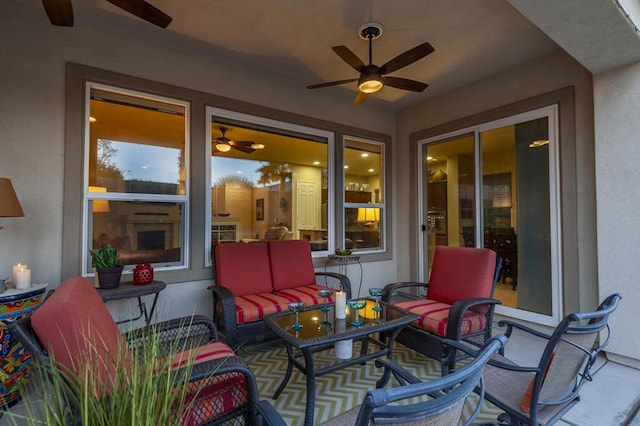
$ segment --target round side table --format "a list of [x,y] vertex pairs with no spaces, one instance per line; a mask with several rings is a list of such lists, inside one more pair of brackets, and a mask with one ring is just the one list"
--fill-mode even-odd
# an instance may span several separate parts
[[25,385],[33,368],[30,355],[19,342],[12,338],[7,326],[11,322],[31,313],[43,301],[47,283],[34,283],[30,288],[18,290],[13,289],[0,293],[0,406],[8,407],[18,402],[21,387]]
[[329,265],[333,264],[337,264],[338,268],[338,273],[347,276],[347,265],[351,264],[355,264],[359,266],[360,271],[359,284],[357,293],[358,294],[354,296],[352,293],[352,297],[360,297],[359,296],[363,279],[363,270],[362,265],[360,262],[360,256],[352,254],[350,255],[345,255],[329,254],[325,266],[325,272]]

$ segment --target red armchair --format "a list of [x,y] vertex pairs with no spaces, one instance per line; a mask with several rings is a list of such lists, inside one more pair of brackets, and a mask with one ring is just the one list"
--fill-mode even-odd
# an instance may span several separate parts
[[[491,249],[437,246],[435,250],[429,283],[409,282],[390,283],[386,286],[382,300],[394,304],[421,316],[419,320],[402,330],[395,340],[400,343],[437,360],[441,361],[443,374],[454,368],[456,359],[456,349],[442,344],[444,339],[469,343],[479,347],[486,343],[490,338],[495,305],[502,303],[492,298],[502,262]],[[403,297],[399,290],[411,289],[422,288],[427,290],[426,297]]]

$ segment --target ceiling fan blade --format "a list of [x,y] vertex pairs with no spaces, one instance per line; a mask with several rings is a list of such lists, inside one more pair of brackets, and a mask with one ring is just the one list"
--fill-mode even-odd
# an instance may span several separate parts
[[424,83],[413,80],[403,78],[393,77],[383,77],[383,81],[384,85],[400,89],[412,91],[417,92],[422,92],[428,85]]
[[41,0],[49,19],[52,25],[72,27],[74,19],[73,14],[72,4],[71,0]]
[[313,89],[327,87],[331,86],[344,84],[358,81],[360,79],[358,78],[353,78],[351,79],[342,80],[336,81],[323,83],[307,86],[308,89]]
[[359,91],[354,101],[354,104],[358,105],[361,104],[367,99],[368,95],[369,94]]
[[336,46],[332,48],[337,55],[344,61],[358,72],[362,72],[366,69],[366,65],[346,46]]
[[242,141],[232,140],[228,142],[230,143],[229,144],[233,146],[250,146],[254,144],[254,142],[252,141]]
[[387,74],[407,66],[417,61],[435,51],[428,41],[407,51],[395,57],[380,67],[381,74]]
[[170,16],[143,0],[106,0],[111,3],[142,19],[147,21],[162,28],[166,28],[172,20]]
[[232,145],[232,149],[233,148],[237,150],[248,154],[251,154],[256,150],[247,146],[244,146]]

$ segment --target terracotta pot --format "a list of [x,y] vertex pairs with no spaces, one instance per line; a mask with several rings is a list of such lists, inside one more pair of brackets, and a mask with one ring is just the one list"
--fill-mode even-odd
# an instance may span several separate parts
[[97,271],[100,288],[105,289],[110,289],[117,288],[119,285],[124,265],[119,265],[112,268],[99,268],[95,271]]

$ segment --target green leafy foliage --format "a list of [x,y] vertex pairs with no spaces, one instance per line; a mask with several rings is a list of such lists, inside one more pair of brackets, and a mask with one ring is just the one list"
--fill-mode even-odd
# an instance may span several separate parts
[[104,245],[98,249],[94,251],[90,251],[94,266],[98,269],[105,268],[112,268],[118,266],[118,258],[119,254],[116,248],[112,247],[109,243],[109,245],[105,246]]

